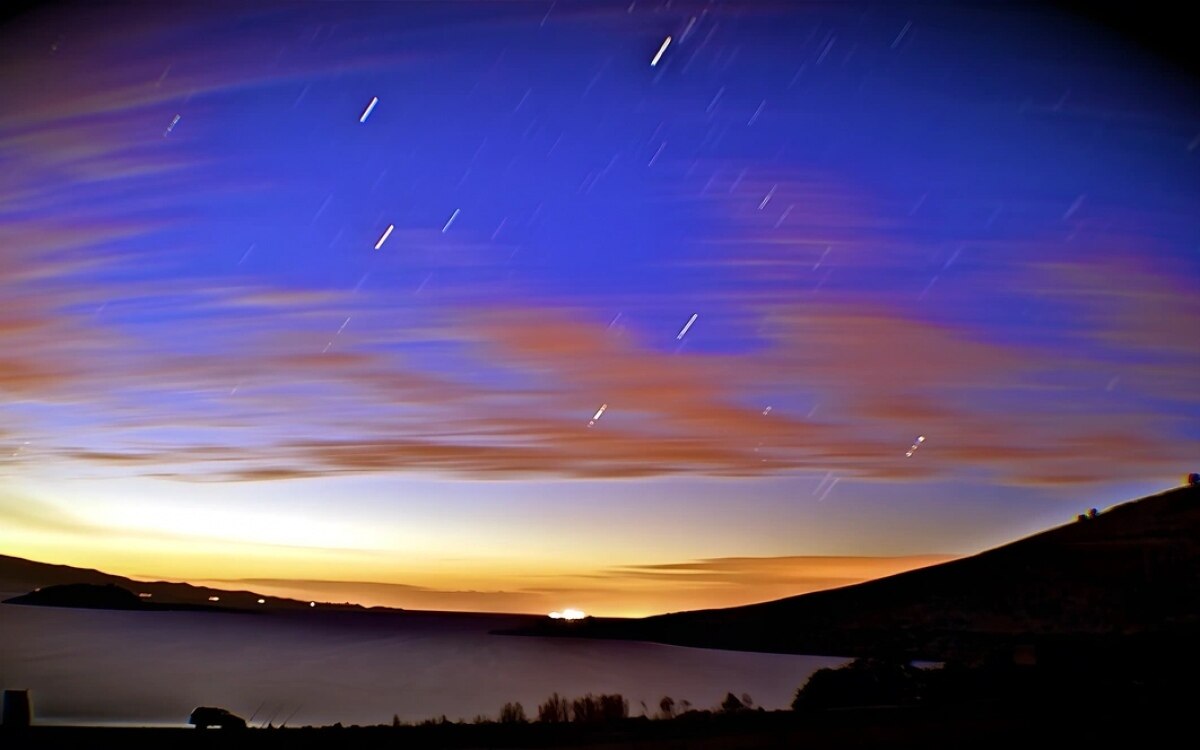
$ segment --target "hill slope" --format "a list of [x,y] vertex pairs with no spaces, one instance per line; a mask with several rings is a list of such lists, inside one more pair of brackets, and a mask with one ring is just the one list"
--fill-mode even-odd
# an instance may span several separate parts
[[[267,596],[244,590],[233,591],[173,582],[143,582],[90,569],[44,563],[0,554],[0,592],[20,593],[25,592],[36,593],[38,589],[75,584],[88,584],[94,587],[116,586],[138,594],[150,594],[144,598],[142,609],[184,608],[193,609],[252,610],[310,609],[310,603],[286,598]],[[362,609],[359,605],[321,603],[320,608]],[[37,597],[17,597],[16,603],[45,604]],[[53,606],[71,606],[60,597]],[[94,606],[88,603],[79,606]],[[88,601],[86,595],[81,601]]]
[[[1124,648],[1134,643],[1186,644],[1200,629],[1200,487],[1185,487],[1117,506],[1093,518],[1072,523],[969,557],[860,584],[770,602],[727,609],[677,613],[630,621],[597,620],[572,626],[570,635],[645,640],[689,646],[788,653],[855,655],[901,654],[917,658],[981,660],[1030,644],[1035,652]],[[544,627],[543,633],[568,634],[564,628]]]

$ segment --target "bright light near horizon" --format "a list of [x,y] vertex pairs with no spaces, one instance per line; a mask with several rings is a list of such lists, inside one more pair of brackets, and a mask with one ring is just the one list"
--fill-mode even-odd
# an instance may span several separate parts
[[554,611],[549,613],[549,617],[552,619],[575,620],[586,618],[586,614],[582,611],[577,609],[567,608],[560,612]]

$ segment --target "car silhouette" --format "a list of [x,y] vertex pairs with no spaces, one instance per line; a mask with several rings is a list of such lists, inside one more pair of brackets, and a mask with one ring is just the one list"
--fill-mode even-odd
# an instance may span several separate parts
[[223,708],[211,707],[197,707],[192,712],[187,723],[194,725],[200,729],[205,729],[211,726],[215,726],[224,729],[245,729],[247,725],[245,720]]

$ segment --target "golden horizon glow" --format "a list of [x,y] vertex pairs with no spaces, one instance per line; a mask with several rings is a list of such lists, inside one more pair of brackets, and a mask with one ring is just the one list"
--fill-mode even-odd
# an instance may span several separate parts
[[[248,590],[260,595],[307,601],[355,604],[421,610],[496,612],[533,614],[585,612],[589,615],[639,617],[673,611],[734,606],[847,585],[953,559],[942,555],[884,557],[819,556],[721,558],[586,569],[555,568],[549,563],[533,572],[501,572],[495,564],[472,569],[456,561],[420,569],[393,565],[387,573],[371,579],[371,573],[389,568],[386,562],[366,555],[314,549],[260,550],[248,545],[224,547],[224,554],[200,551],[178,542],[107,537],[88,547],[53,542],[36,533],[19,538],[8,530],[0,531],[0,553],[35,561],[96,570],[142,582],[178,582],[230,591]],[[359,580],[330,578],[331,570],[342,576],[363,573]]]

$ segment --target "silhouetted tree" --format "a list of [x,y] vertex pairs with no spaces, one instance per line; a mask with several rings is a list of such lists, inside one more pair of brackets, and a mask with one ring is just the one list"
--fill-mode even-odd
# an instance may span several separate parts
[[397,728],[401,727],[401,721],[398,716],[398,714],[394,714],[392,721],[392,727]]
[[741,700],[731,693],[727,693],[727,695],[720,705],[721,710],[726,713],[733,713],[744,709],[746,707]]
[[505,703],[500,713],[499,720],[501,723],[510,724],[525,723],[528,721],[523,707],[519,701],[515,703]]
[[620,694],[600,695],[603,719],[607,721],[621,720],[627,718],[629,714],[628,701]]
[[659,705],[660,709],[660,717],[666,719],[672,719],[675,714],[675,701],[669,696],[664,696],[660,701]]
[[591,723],[599,720],[600,709],[598,701],[590,694],[583,697],[574,699],[571,704],[571,715],[572,721],[579,723]]
[[550,723],[564,723],[570,720],[570,707],[567,700],[555,693],[538,707],[538,721]]

